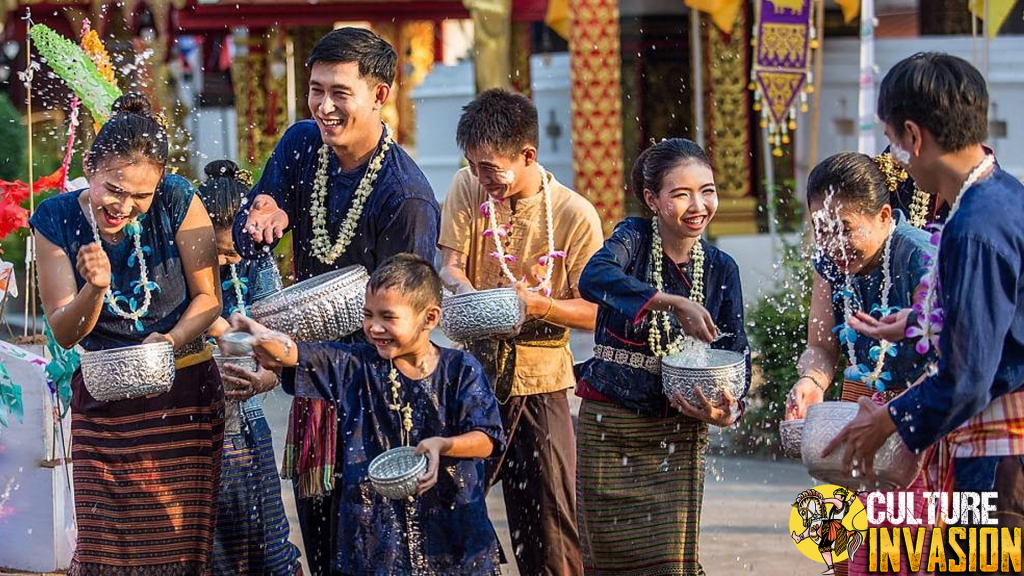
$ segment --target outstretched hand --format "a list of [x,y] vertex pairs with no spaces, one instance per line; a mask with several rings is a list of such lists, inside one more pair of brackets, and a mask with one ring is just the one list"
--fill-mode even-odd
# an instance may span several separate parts
[[863,311],[857,312],[848,322],[849,327],[860,333],[876,340],[885,340],[889,342],[897,342],[904,339],[906,335],[908,317],[911,311],[910,309],[903,309],[895,313],[877,320]]

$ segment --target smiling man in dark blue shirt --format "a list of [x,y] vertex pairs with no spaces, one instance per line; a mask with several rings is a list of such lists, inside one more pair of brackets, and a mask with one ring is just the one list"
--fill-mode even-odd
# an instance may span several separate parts
[[982,75],[966,61],[946,54],[917,54],[897,64],[886,76],[880,88],[878,112],[892,146],[893,158],[901,162],[919,185],[938,194],[940,201],[953,206],[940,239],[937,267],[918,291],[914,308],[877,321],[861,314],[851,326],[873,337],[892,341],[907,337],[916,338],[919,351],[937,345],[940,355],[936,372],[881,409],[864,402],[857,418],[837,437],[831,448],[845,441],[844,466],[849,469],[855,464],[870,473],[874,454],[889,435],[896,431],[910,449],[920,451],[945,439],[952,460],[939,463],[948,471],[952,463],[956,491],[998,491],[997,511],[1001,526],[1024,526],[1024,286],[1024,184],[999,168],[981,144],[987,136],[988,92]]

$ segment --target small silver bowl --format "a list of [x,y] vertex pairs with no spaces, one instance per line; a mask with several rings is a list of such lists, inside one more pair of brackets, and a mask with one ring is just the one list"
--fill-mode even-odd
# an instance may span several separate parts
[[81,356],[81,367],[84,384],[89,393],[98,401],[116,401],[164,393],[170,390],[173,384],[175,375],[174,353],[172,345],[168,342],[159,342],[112,349],[84,352]]
[[292,285],[252,305],[251,314],[254,320],[274,330],[288,334],[298,341],[329,341],[338,340],[361,329],[366,287],[370,276],[363,266],[351,266],[343,269],[326,273]]
[[801,459],[801,442],[805,419],[797,419],[795,420],[784,420],[779,422],[779,429],[782,447],[784,452],[787,457],[797,459]]
[[[217,366],[222,378],[230,374],[225,370],[225,366],[230,365],[234,365],[251,372],[257,372],[258,365],[254,357],[250,356],[228,356],[222,355],[219,349],[215,348],[213,355],[214,360]],[[226,400],[225,405],[225,434],[236,435],[241,433],[241,402],[233,400]],[[226,381],[225,388],[228,388]]]
[[746,359],[744,354],[726,350],[708,349],[708,363],[706,367],[685,366],[682,355],[670,355],[662,358],[662,384],[665,395],[670,398],[680,392],[690,405],[701,406],[701,402],[696,395],[696,390],[700,389],[711,404],[717,405],[722,401],[724,391],[729,390],[732,396],[737,400],[742,397],[746,387]]
[[876,490],[889,491],[902,489],[910,485],[920,472],[923,464],[923,455],[913,453],[905,447],[898,434],[891,435],[874,456],[874,479],[870,479],[864,474],[846,475],[841,472],[841,460],[845,445],[841,444],[826,458],[821,457],[822,451],[859,412],[859,404],[851,402],[824,402],[808,407],[801,440],[801,453],[803,462],[811,476],[824,482],[858,490]]
[[387,451],[374,458],[369,467],[368,474],[371,484],[378,493],[387,498],[395,500],[409,497],[415,495],[418,485],[418,478],[427,471],[427,459],[425,455],[418,455],[414,454],[415,449],[411,447],[399,447]]
[[442,305],[441,327],[447,337],[454,342],[469,342],[493,336],[511,335],[517,332],[525,320],[525,304],[519,297],[514,288],[496,288],[455,295],[445,296]]
[[251,355],[253,352],[253,344],[254,337],[249,334],[242,332],[231,332],[221,336],[218,341],[217,347],[225,356],[234,357],[242,357]]

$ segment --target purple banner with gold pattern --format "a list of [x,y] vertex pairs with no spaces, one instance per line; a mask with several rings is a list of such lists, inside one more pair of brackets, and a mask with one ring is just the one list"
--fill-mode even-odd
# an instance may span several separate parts
[[795,102],[808,79],[812,30],[812,0],[758,0],[758,18],[754,48],[753,77],[772,132],[780,131],[788,124],[787,117],[795,118]]

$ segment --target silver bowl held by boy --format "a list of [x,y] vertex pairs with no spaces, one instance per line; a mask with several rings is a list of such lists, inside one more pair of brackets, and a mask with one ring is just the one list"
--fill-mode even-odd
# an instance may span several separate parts
[[668,355],[662,359],[662,384],[665,395],[670,397],[680,394],[692,405],[698,407],[702,405],[695,392],[699,388],[710,403],[717,406],[722,402],[724,391],[728,390],[735,400],[742,398],[746,385],[746,359],[744,354],[727,350],[707,349],[706,366],[691,366],[688,358],[682,354]]
[[841,462],[845,444],[840,444],[826,459],[821,456],[822,451],[859,412],[859,404],[851,402],[823,402],[808,408],[801,441],[802,460],[811,476],[825,482],[859,490],[897,490],[909,486],[920,472],[923,462],[923,455],[913,453],[905,447],[898,434],[890,436],[876,454],[874,460],[874,479],[870,478],[862,471],[846,475],[841,472]]
[[368,474],[371,484],[378,493],[389,499],[402,499],[415,495],[418,485],[418,478],[427,471],[427,457],[423,455],[416,455],[413,447],[399,447],[387,451],[374,458],[369,467]]
[[370,277],[363,266],[351,266],[340,270],[330,272],[299,282],[253,304],[250,311],[253,319],[271,329],[288,334],[298,341],[314,342],[339,340],[361,329],[366,287]]
[[446,295],[443,299],[442,306],[441,327],[447,337],[456,342],[468,342],[494,336],[503,336],[517,333],[525,320],[525,304],[519,297],[514,288],[496,288],[455,295]]
[[175,375],[175,358],[172,345],[168,342],[159,342],[104,350],[84,352],[81,356],[81,367],[84,384],[89,393],[98,401],[116,401],[169,392],[173,384]]

